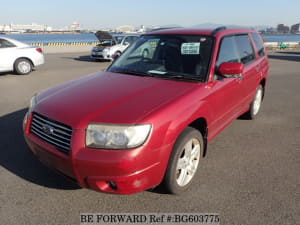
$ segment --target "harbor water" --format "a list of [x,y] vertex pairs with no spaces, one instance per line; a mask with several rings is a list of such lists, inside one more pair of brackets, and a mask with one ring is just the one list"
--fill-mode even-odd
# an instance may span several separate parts
[[[44,45],[48,45],[50,43],[64,43],[68,44],[73,43],[85,43],[92,44],[99,41],[93,33],[83,33],[81,34],[7,34],[2,36],[8,37],[30,44],[35,44],[40,43]],[[264,37],[265,42],[300,42],[300,34],[263,34],[263,39]]]

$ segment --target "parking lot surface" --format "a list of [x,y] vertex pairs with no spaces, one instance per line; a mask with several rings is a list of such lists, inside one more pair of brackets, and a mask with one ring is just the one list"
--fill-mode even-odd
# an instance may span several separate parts
[[46,63],[28,76],[20,76],[12,74],[0,74],[0,81],[0,188],[0,224],[57,224],[80,224],[80,213],[184,213],[220,213],[221,224],[268,224],[276,225],[299,224],[300,218],[300,159],[299,155],[300,145],[300,51],[269,53],[271,66],[270,77],[263,106],[259,116],[255,121],[237,120],[227,128],[213,141],[208,145],[208,153],[202,161],[198,173],[192,186],[185,194],[179,196],[166,194],[160,189],[151,190],[132,195],[111,195],[80,188],[41,164],[28,150],[23,139],[22,130],[22,120],[31,96],[47,88],[106,68],[110,63],[92,62],[84,53],[50,54],[45,55]]

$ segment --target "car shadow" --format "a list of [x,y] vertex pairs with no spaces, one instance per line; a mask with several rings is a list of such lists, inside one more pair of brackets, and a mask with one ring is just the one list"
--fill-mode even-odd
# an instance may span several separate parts
[[89,56],[91,55],[83,55],[85,56],[80,56],[72,59],[79,61],[92,62],[98,62],[96,61]]
[[278,51],[275,53],[287,54],[296,55],[300,55],[300,52],[298,51]]
[[1,76],[10,75],[17,75],[12,72],[0,72],[0,78]]
[[96,63],[103,62],[110,62],[110,60],[99,60],[93,59],[89,56],[91,55],[83,55],[85,56],[71,57],[62,57],[60,58],[66,59],[70,59],[78,61],[87,62],[92,62]]
[[57,189],[72,190],[81,188],[79,186],[60,175],[56,173],[39,162],[28,149],[23,137],[22,126],[22,121],[27,109],[23,109],[0,117],[0,165],[7,170],[12,173],[23,179],[36,184],[50,188]]
[[294,55],[294,52],[280,52],[280,54],[271,54],[271,53],[267,56],[271,59],[283,60],[292,61],[300,62],[300,56],[299,52],[296,52]]
[[90,55],[85,56],[87,55],[84,56],[80,56],[76,58],[73,59],[78,61],[93,62],[97,62],[95,63],[104,62],[112,62],[109,60],[101,59],[103,60],[97,59],[99,60],[93,59],[91,58]]
[[161,184],[156,187],[146,190],[148,192],[150,192],[156,194],[163,195],[161,194],[166,195],[171,195],[171,193],[169,193],[163,185],[164,184]]

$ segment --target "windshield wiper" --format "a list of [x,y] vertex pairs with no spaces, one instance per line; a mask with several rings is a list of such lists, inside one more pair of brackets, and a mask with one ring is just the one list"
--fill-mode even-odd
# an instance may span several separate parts
[[148,71],[148,73],[152,74],[154,76],[163,78],[168,79],[179,79],[190,80],[203,81],[203,79],[199,77],[195,76],[191,76],[190,74],[186,74],[171,72],[167,71],[164,73],[151,73],[151,71]]
[[145,72],[132,70],[126,69],[121,69],[119,70],[113,70],[112,72],[118,73],[122,73],[127,74],[141,76],[147,76],[151,75]]
[[155,77],[163,79],[173,79],[192,80],[199,81],[203,82],[203,79],[199,77],[188,75],[190,74],[184,74],[171,72],[155,71],[154,70],[146,72],[133,70],[127,69],[120,69],[118,70],[114,70],[111,72],[120,73],[133,75],[140,76]]

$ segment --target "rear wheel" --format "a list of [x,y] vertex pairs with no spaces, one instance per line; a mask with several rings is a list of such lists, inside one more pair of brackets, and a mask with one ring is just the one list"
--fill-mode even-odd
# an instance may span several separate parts
[[256,91],[255,97],[254,98],[250,106],[249,112],[248,110],[242,117],[246,119],[253,120],[258,114],[260,110],[262,102],[264,90],[262,86],[263,85],[259,85]]
[[174,194],[178,194],[186,190],[190,185],[197,171],[199,164],[200,159],[202,155],[203,147],[203,137],[199,131],[191,127],[187,127],[182,133],[177,140],[174,147],[163,183],[163,184],[167,191]]
[[28,59],[20,59],[16,60],[16,61],[14,65],[15,72],[20,75],[24,75],[29,74],[32,70],[33,67],[31,63]]

